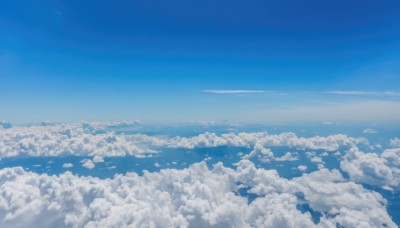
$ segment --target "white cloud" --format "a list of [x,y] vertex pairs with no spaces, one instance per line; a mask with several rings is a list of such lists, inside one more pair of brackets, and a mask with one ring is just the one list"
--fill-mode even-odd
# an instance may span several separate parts
[[254,148],[250,153],[243,156],[242,155],[242,159],[249,159],[254,157],[257,156],[259,160],[265,163],[269,162],[270,160],[274,158],[274,154],[273,153],[270,149],[266,148],[260,144],[257,143],[254,147]]
[[46,126],[13,127],[8,129],[0,128],[0,158],[6,157],[25,156],[91,156],[99,158],[101,157],[128,156],[145,157],[157,152],[162,148],[168,147],[173,148],[184,148],[189,149],[205,147],[231,146],[234,147],[253,147],[257,144],[262,147],[275,146],[284,146],[302,149],[321,149],[329,151],[354,147],[361,143],[367,143],[367,139],[349,137],[345,135],[332,135],[325,137],[321,137],[317,136],[308,138],[300,137],[290,132],[273,135],[266,132],[246,133],[231,133],[219,135],[208,132],[191,137],[174,137],[170,138],[162,136],[150,136],[142,134],[136,134],[128,135],[115,133],[99,126],[106,125],[97,123],[93,124],[81,123],[75,124],[58,124]]
[[297,158],[296,153],[287,152],[286,154],[281,157],[275,158],[276,161],[293,161],[298,160],[298,156]]
[[321,156],[329,156],[329,153],[325,151],[326,152],[321,153]]
[[370,129],[365,129],[363,132],[363,134],[374,134],[378,132],[374,130],[369,128]]
[[383,157],[389,165],[394,168],[395,167],[400,168],[400,148],[396,148],[394,149],[388,149],[384,151],[381,155],[382,159]]
[[62,167],[65,168],[72,168],[74,165],[71,163],[64,163]]
[[300,137],[293,133],[288,132],[275,135],[271,135],[266,132],[246,133],[245,132],[236,134],[233,133],[223,134],[219,136],[214,133],[207,132],[197,136],[191,137],[177,137],[170,139],[168,143],[170,147],[185,148],[190,149],[200,147],[214,147],[223,146],[246,147],[254,146],[258,144],[261,146],[284,146],[302,149],[315,149],[313,150],[321,149],[329,151],[334,151],[343,148],[349,148],[354,147],[358,144],[363,143],[369,143],[365,138],[355,138],[340,134],[323,137],[317,136],[308,138]]
[[0,157],[29,156],[65,156],[69,155],[78,156],[125,156],[129,155],[134,156],[144,156],[149,153],[155,153],[155,151],[149,148],[150,145],[157,145],[159,139],[155,137],[151,137],[139,134],[131,135],[116,134],[114,131],[106,131],[102,128],[97,128],[98,124],[90,125],[86,123],[76,123],[72,124],[60,124],[49,126],[37,126],[21,127],[17,126],[7,129],[0,128]]
[[116,128],[129,127],[138,125],[142,124],[142,122],[138,120],[134,120],[132,121],[111,122],[100,122],[96,121],[90,122],[81,122],[84,128],[100,129],[105,128]]
[[322,163],[324,163],[321,157],[318,157],[315,152],[306,152],[307,157],[309,158],[311,162],[316,163],[324,164]]
[[100,163],[104,162],[104,158],[101,156],[94,156],[92,160],[94,163]]
[[341,156],[343,154],[339,151],[337,151],[332,155],[337,156]]
[[308,168],[308,167],[304,165],[301,165],[297,167],[298,169],[299,170],[303,172],[305,172]]
[[83,163],[82,166],[83,167],[87,169],[91,169],[95,168],[95,164],[90,160],[89,159],[85,159],[81,161]]
[[265,93],[270,92],[272,91],[258,90],[203,90],[202,92],[206,93],[223,94],[235,94],[252,93]]
[[[204,161],[182,170],[168,169],[155,173],[145,172],[143,176],[132,173],[117,175],[112,178],[102,179],[91,177],[81,177],[73,175],[69,172],[55,176],[26,172],[21,167],[0,169],[0,227],[126,227],[256,227],[315,227],[310,214],[299,210],[297,205],[308,204],[314,211],[322,213],[318,227],[334,227],[338,225],[346,227],[378,227],[385,223],[388,227],[396,227],[386,210],[387,203],[380,194],[365,189],[360,185],[345,180],[337,170],[331,171],[324,169],[289,180],[278,176],[275,170],[258,169],[249,161],[241,160],[235,169],[226,168],[220,163],[216,164],[213,169],[209,169]],[[258,198],[251,202],[236,193],[241,188],[249,188],[248,193],[258,194]]]
[[400,139],[398,138],[394,138],[390,140],[390,145],[393,147],[400,147]]
[[381,155],[374,153],[364,153],[356,149],[351,149],[344,157],[340,164],[341,169],[349,174],[351,180],[361,183],[365,183],[378,186],[389,186],[400,187],[400,179],[398,178],[400,175],[400,149],[389,149],[384,151]]

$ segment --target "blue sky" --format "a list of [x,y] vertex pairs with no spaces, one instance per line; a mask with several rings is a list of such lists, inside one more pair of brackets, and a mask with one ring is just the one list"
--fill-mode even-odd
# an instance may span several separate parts
[[4,1],[0,3],[0,107],[0,119],[16,122],[98,120],[121,120],[138,119],[150,122],[170,122],[198,120],[223,120],[245,122],[362,121],[375,122],[392,122],[400,120],[399,86],[400,80],[400,1],[315,1],[263,1],[259,0],[243,1],[180,0],[162,1],[150,0],[132,1],[26,1]]

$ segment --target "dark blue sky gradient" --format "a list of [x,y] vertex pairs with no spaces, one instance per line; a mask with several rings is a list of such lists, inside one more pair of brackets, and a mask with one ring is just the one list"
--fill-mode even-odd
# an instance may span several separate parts
[[[400,84],[400,1],[345,0],[265,1],[260,0],[238,1],[193,0],[87,1],[50,1],[16,0],[0,2],[0,86],[1,104],[10,110],[3,117],[8,118],[14,112],[18,112],[32,98],[45,110],[54,98],[70,108],[76,108],[81,99],[94,103],[99,99],[108,98],[122,107],[128,105],[126,97],[144,99],[144,103],[156,104],[161,99],[175,100],[180,96],[191,97],[196,103],[199,91],[206,89],[249,89],[283,91],[315,91],[336,90],[397,91]],[[134,102],[141,110],[146,108]]]

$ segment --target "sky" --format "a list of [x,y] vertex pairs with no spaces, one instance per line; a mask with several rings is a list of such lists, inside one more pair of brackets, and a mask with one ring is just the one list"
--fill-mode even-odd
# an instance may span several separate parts
[[46,121],[63,121],[92,120],[115,121],[138,119],[147,122],[175,122],[208,120],[242,122],[308,122],[312,121],[385,122],[394,123],[400,120],[400,1],[343,0],[265,1],[261,0],[239,1],[186,0],[84,1],[16,0],[0,2],[0,119],[18,123]]

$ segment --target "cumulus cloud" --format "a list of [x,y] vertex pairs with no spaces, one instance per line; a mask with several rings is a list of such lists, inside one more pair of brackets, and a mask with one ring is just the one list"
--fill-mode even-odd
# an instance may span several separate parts
[[340,134],[323,137],[316,136],[308,138],[300,137],[293,133],[289,132],[278,134],[269,134],[265,132],[246,133],[246,132],[236,134],[232,133],[217,135],[218,134],[208,132],[191,137],[174,137],[152,136],[141,134],[134,134],[130,135],[118,134],[105,128],[104,125],[113,125],[109,123],[104,124],[96,123],[75,123],[73,124],[57,124],[49,126],[42,126],[14,127],[8,129],[0,128],[0,157],[31,156],[96,156],[100,157],[127,156],[145,157],[152,153],[156,153],[162,148],[183,148],[188,149],[225,146],[254,148],[258,147],[279,146],[284,146],[302,149],[321,149],[329,151],[333,151],[355,147],[361,143],[369,143],[365,138],[355,138]]
[[134,121],[130,121],[112,122],[99,122],[95,121],[91,122],[81,122],[82,125],[87,128],[97,129],[110,128],[118,128],[129,127],[138,125],[142,124],[142,122],[138,120],[132,120]]
[[74,165],[71,163],[64,163],[62,167],[65,168],[72,168]]
[[393,147],[400,147],[400,139],[398,138],[394,138],[390,140],[390,145]]
[[311,162],[316,163],[324,164],[322,163],[324,163],[321,157],[317,156],[315,152],[306,152],[307,157],[309,158]]
[[351,180],[356,181],[360,183],[364,183],[377,186],[387,186],[400,187],[400,148],[397,149],[391,149],[385,150],[382,154],[370,153],[365,153],[355,149],[350,150],[343,158],[340,164],[341,169],[349,174]]
[[75,124],[60,124],[49,126],[37,126],[21,127],[17,126],[7,129],[0,128],[0,157],[29,156],[65,156],[69,155],[78,156],[125,156],[129,155],[134,156],[144,156],[149,153],[157,152],[147,147],[151,144],[157,144],[159,139],[140,134],[130,135],[117,134],[113,131],[109,131],[84,123],[77,123]]
[[304,165],[301,165],[297,167],[298,169],[299,170],[303,172],[305,172],[308,168],[308,167]]
[[250,153],[243,156],[242,158],[245,159],[249,159],[254,157],[257,156],[259,160],[265,163],[269,162],[270,160],[274,158],[274,154],[273,153],[270,149],[266,148],[260,144],[256,144],[254,147],[254,148]]
[[[0,227],[58,227],[62,226],[77,227],[220,227],[335,227],[379,227],[384,224],[389,227],[396,227],[386,210],[387,203],[380,194],[365,189],[360,185],[345,180],[337,170],[331,171],[324,169],[289,180],[279,176],[275,170],[258,169],[249,160],[241,160],[235,169],[225,167],[220,163],[216,164],[213,169],[209,169],[205,162],[197,163],[184,170],[166,169],[156,173],[145,172],[143,176],[138,176],[135,172],[124,175],[117,175],[112,178],[104,179],[76,176],[68,172],[55,176],[26,172],[21,167],[0,169]],[[307,204],[313,210],[321,214],[319,222],[315,224],[310,213],[301,211],[297,206]],[[237,192],[243,188],[248,189],[246,194],[254,194],[258,197],[252,202]]]
[[88,159],[85,159],[80,162],[83,163],[82,166],[83,167],[87,169],[92,169],[96,166],[95,165],[92,161]]
[[363,134],[374,134],[378,132],[374,130],[369,128],[370,129],[365,129],[363,132]]
[[293,161],[298,160],[297,154],[295,153],[287,152],[286,154],[281,157],[275,158],[276,161]]
[[94,156],[92,160],[94,163],[100,163],[104,162],[104,158],[101,156]]
[[176,137],[169,140],[169,145],[172,147],[185,148],[192,149],[198,147],[212,147],[223,146],[246,147],[250,147],[257,144],[261,146],[284,146],[302,149],[311,149],[316,150],[321,149],[329,151],[334,151],[345,148],[346,149],[354,147],[361,143],[369,143],[365,138],[355,138],[340,134],[332,135],[325,137],[316,136],[308,138],[300,137],[291,132],[287,132],[279,134],[269,134],[266,132],[246,133],[246,132],[235,134],[233,133],[223,134],[219,136],[216,134],[207,132],[197,136],[191,137]]

